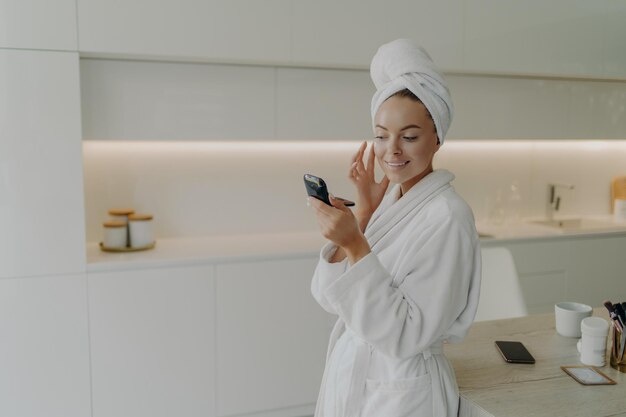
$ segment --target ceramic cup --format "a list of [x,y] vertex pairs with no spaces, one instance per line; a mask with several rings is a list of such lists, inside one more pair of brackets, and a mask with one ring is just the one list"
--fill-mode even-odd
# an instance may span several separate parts
[[591,316],[592,312],[592,307],[584,304],[573,302],[563,302],[555,304],[555,313],[556,329],[559,334],[566,337],[581,337],[581,321],[585,318]]

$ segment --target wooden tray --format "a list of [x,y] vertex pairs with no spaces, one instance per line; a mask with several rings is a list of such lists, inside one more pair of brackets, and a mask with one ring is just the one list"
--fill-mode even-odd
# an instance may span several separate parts
[[140,247],[105,247],[101,241],[99,244],[100,248],[102,251],[109,252],[133,252],[147,250],[152,249],[156,246],[156,241],[148,245]]

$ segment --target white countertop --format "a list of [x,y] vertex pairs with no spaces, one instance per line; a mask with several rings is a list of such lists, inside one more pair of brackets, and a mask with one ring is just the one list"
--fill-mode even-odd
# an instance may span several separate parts
[[[611,216],[583,216],[582,218],[590,223],[579,229],[565,229],[537,224],[532,222],[540,219],[529,218],[514,222],[495,224],[491,222],[477,222],[477,228],[481,236],[481,242],[489,246],[514,242],[551,239],[606,237],[613,234],[620,235],[626,234],[626,223],[616,223]],[[564,217],[561,219],[566,221],[572,219],[572,217]]]
[[[158,238],[154,249],[136,252],[121,253],[101,251],[97,242],[87,243],[87,271],[106,271],[186,266],[190,265],[276,259],[315,257],[326,241],[317,231],[314,232],[196,237],[172,238]],[[626,235],[626,224],[617,224],[607,223],[607,227],[599,229],[590,229],[570,231],[525,222],[498,225],[478,222],[477,227],[482,236],[481,241],[482,246],[495,246],[508,243],[550,239],[606,237],[612,235]],[[607,221],[608,217],[596,217],[595,219]]]
[[174,238],[163,238],[157,239],[155,248],[143,251],[122,253],[101,251],[97,242],[87,243],[87,271],[103,271],[137,269],[213,263],[221,263],[238,260],[279,259],[316,256],[326,240],[317,232],[310,233],[276,234],[219,236]]

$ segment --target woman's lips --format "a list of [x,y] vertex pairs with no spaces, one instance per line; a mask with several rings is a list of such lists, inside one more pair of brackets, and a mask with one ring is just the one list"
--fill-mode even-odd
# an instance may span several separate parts
[[386,163],[390,168],[397,169],[401,168],[405,166],[410,162],[408,161],[393,161],[395,162],[390,161],[386,161]]

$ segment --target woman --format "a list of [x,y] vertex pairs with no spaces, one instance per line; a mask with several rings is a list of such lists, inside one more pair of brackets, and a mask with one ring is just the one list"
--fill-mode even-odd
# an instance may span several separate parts
[[[349,175],[358,192],[355,213],[332,197],[332,207],[310,197],[322,233],[330,242],[324,247],[312,281],[312,294],[322,307],[339,318],[331,334],[325,370],[316,410],[315,417],[427,417],[456,416],[458,411],[458,390],[453,369],[442,353],[443,342],[459,342],[467,333],[477,309],[480,281],[480,246],[471,210],[449,184],[455,177],[446,170],[433,170],[432,161],[443,141],[452,117],[452,103],[445,83],[427,53],[407,40],[401,39],[381,46],[374,57],[371,66],[371,75],[377,90],[372,100],[372,116],[375,134],[373,147],[364,163],[367,144],[363,143],[353,160]],[[378,184],[374,177],[375,158],[386,176]],[[390,182],[394,187],[385,195]]]

